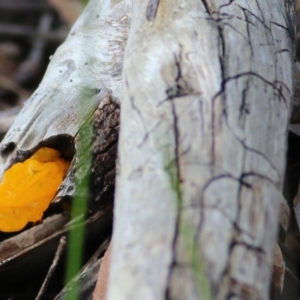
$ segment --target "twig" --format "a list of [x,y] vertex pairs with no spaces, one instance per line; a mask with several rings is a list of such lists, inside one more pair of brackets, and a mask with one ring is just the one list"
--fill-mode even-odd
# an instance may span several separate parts
[[[9,109],[2,112],[0,112],[0,140],[2,140],[2,139],[13,123],[21,108],[20,106],[16,106],[13,108]],[[1,243],[0,245],[0,250],[1,248]],[[1,253],[1,249],[0,252]],[[0,256],[1,258],[1,255]]]
[[11,36],[16,37],[37,38],[35,37],[42,38],[49,42],[61,43],[66,37],[68,33],[68,29],[60,25],[60,29],[49,31],[51,32],[45,33],[41,33],[37,32],[35,28],[29,26],[23,25],[12,24],[4,23],[0,23],[0,36],[3,37]]
[[53,274],[56,268],[58,261],[61,256],[63,250],[64,250],[66,243],[66,239],[64,235],[60,240],[55,256],[48,272],[40,290],[35,300],[40,300],[42,297],[47,288]]
[[49,8],[49,7],[50,6],[45,3],[37,1],[25,0],[13,0],[15,1],[0,0],[0,8],[1,12],[6,11],[10,12],[13,11],[19,12],[20,11],[24,13],[24,12],[28,12],[43,11]]
[[18,84],[12,80],[2,75],[0,75],[0,86],[14,93],[23,99],[25,99],[24,100],[29,98],[30,94],[27,90],[24,89]]
[[29,55],[27,59],[20,65],[18,73],[15,79],[17,83],[23,84],[21,83],[27,82],[35,77],[39,73],[40,69],[41,62],[43,57],[44,49],[47,43],[47,42],[43,37],[43,35],[49,33],[51,30],[51,25],[53,21],[53,17],[50,13],[46,13],[41,16],[40,20],[37,33],[41,35],[37,37],[33,40],[33,44]]

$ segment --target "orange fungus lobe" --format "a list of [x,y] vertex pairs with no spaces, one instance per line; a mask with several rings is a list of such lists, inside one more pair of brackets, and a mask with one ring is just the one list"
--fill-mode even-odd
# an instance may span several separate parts
[[41,220],[44,212],[48,208],[64,178],[70,163],[59,157],[60,153],[56,150],[45,147],[40,149],[28,159],[23,162],[14,164],[10,169],[6,170],[0,183],[0,231],[7,232],[11,232],[20,230],[25,227],[28,222],[35,222]]

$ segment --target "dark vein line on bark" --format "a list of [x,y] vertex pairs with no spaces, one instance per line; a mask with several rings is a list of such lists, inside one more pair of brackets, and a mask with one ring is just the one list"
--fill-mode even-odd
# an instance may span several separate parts
[[286,53],[286,52],[290,54],[293,60],[296,60],[294,54],[288,49],[284,48],[280,50],[278,50],[274,53],[277,54]]
[[[266,254],[263,248],[261,247],[254,246],[242,241],[238,241],[237,238],[237,233],[241,233],[244,235],[246,235],[252,239],[255,237],[252,234],[240,229],[236,222],[235,224],[234,222],[234,229],[238,232],[232,234],[232,241],[230,245],[229,245],[226,265],[223,270],[221,274],[219,282],[216,285],[216,286],[218,290],[220,286],[221,287],[222,280],[227,277],[230,281],[231,277],[230,275],[231,265],[231,260],[233,251],[236,246],[241,246],[245,247],[248,251],[253,251],[257,254],[256,256],[258,260],[258,261],[262,261],[261,256]],[[230,291],[229,293],[231,294],[234,292]]]
[[209,6],[207,2],[207,0],[201,0],[204,6],[204,8],[205,8],[207,13],[211,16],[212,16],[212,13]]
[[225,123],[227,127],[232,134],[235,139],[242,145],[244,149],[248,151],[256,154],[260,156],[264,159],[265,162],[267,162],[276,174],[279,180],[280,176],[278,171],[276,168],[266,155],[258,150],[253,148],[249,146],[241,139],[234,133],[234,131],[229,124],[228,121],[227,117],[223,117],[225,118]]
[[283,82],[279,80],[275,79],[274,82],[275,83],[277,83],[284,87],[288,92],[290,95],[291,93],[291,92],[287,85]]
[[[176,172],[173,185],[173,189],[176,195],[176,209],[175,230],[173,239],[172,244],[172,261],[170,266],[168,275],[167,280],[167,284],[165,294],[166,299],[171,299],[171,279],[176,263],[176,252],[177,242],[180,236],[181,210],[182,212],[182,196],[180,187],[181,181],[180,161],[179,154],[180,140],[179,142],[180,136],[180,132],[178,122],[178,116],[176,110],[175,97],[170,97],[171,103],[171,107],[173,118],[173,130],[175,142],[175,152],[174,154],[175,158],[175,162]],[[181,77],[182,77],[181,70],[180,62],[181,58],[181,50],[179,54],[179,59],[175,58],[175,63],[177,70],[177,75],[175,80],[177,84]]]
[[[278,78],[279,74],[283,72],[281,64],[278,64],[279,59],[280,59],[276,53],[276,51],[271,59],[271,56],[270,59],[274,62],[275,76],[274,82],[276,85]],[[277,42],[276,33],[274,34],[272,26],[272,23],[271,26],[271,39],[274,45],[273,47],[276,49],[278,43]],[[271,98],[276,99],[278,96],[276,90],[273,90],[273,97]],[[290,91],[288,87],[284,84],[284,85],[290,95]],[[271,107],[270,100],[269,101],[269,107]],[[287,124],[288,126],[288,121]],[[287,107],[287,104],[286,105]]]
[[147,5],[146,16],[148,21],[151,21],[155,19],[157,12],[160,0],[150,0],[148,6]]
[[[246,82],[246,86],[242,91],[242,102],[239,109],[239,121],[240,123],[243,122],[242,127],[244,130],[245,128],[245,114],[249,114],[249,111],[247,103],[247,94],[249,90],[249,83],[250,79],[249,78]],[[243,117],[243,121],[242,119]]]
[[285,30],[291,35],[292,35],[291,31],[289,30],[290,29],[281,24],[277,23],[273,21],[270,22],[270,23],[275,25]]
[[[261,19],[251,11],[248,9],[240,5],[236,5],[239,7],[240,7],[241,10],[243,10],[243,12],[246,11],[257,20],[269,31],[271,30],[270,27],[267,26],[262,19]],[[246,21],[248,22],[254,26],[255,26],[255,23],[251,22],[250,20]]]
[[[259,177],[259,178],[267,181],[273,185],[277,190],[278,188],[276,184],[273,180],[266,176],[262,174],[254,172],[243,172],[238,178],[229,173],[223,174],[221,174],[212,178],[206,182],[206,183],[202,189],[200,196],[200,205],[201,209],[200,214],[201,214],[200,221],[197,227],[197,236],[199,237],[201,230],[203,226],[204,218],[204,210],[206,206],[204,202],[204,195],[209,186],[216,181],[223,179],[230,179],[237,182],[237,183],[246,188],[252,188],[252,185],[243,180],[245,179],[243,178],[252,176],[255,177]],[[233,226],[234,225],[236,229],[252,238],[254,236],[250,233],[248,233],[244,230],[240,229],[240,228],[237,222],[234,222]]]
[[177,85],[177,86],[170,88],[169,88],[166,90],[167,98],[165,98],[157,103],[156,106],[157,108],[164,104],[172,99],[179,98],[181,98],[189,96],[199,96],[203,94],[200,92],[188,92],[180,93],[180,91],[181,87]]
[[[243,181],[241,176],[240,175],[239,182],[237,197],[237,215],[234,223],[237,225],[240,218],[241,211],[242,207],[242,199],[241,199],[243,184],[241,184],[245,181]],[[242,163],[241,173],[242,175],[245,170],[246,154],[246,150],[244,146],[243,148],[242,159]],[[252,188],[252,186],[248,187],[251,188]]]
[[150,129],[148,130],[150,131],[147,131],[142,140],[137,146],[139,148],[141,148],[148,139],[151,134],[154,133],[157,128],[161,125],[163,121],[161,120],[160,120]]
[[260,177],[258,178],[263,179],[267,181],[273,185],[277,190],[278,188],[277,183],[272,180],[272,179],[265,175],[255,172],[251,171],[253,172],[245,172],[241,174],[240,180],[243,182],[243,179],[246,177]]
[[224,179],[230,179],[234,181],[239,182],[239,179],[235,177],[231,174],[230,173],[226,173],[224,174],[220,174],[211,178],[207,181],[203,187],[201,192],[199,196],[200,216],[200,220],[196,230],[197,236],[197,240],[198,240],[202,230],[204,221],[204,211],[206,207],[204,201],[204,195],[206,190],[210,185],[216,181]]
[[198,102],[200,119],[200,122],[201,132],[204,139],[204,133],[205,135],[204,128],[204,120],[203,105],[203,101],[199,100]]
[[243,18],[236,15],[234,15],[227,13],[220,13],[219,15],[220,17],[216,19],[213,20],[217,22],[222,22],[228,20],[237,19],[237,20],[245,22],[246,20]]
[[[174,234],[172,244],[172,260],[169,268],[169,272],[167,278],[167,284],[165,294],[166,299],[171,299],[171,279],[174,269],[176,265],[176,250],[178,238],[181,236],[179,231],[181,219],[181,215],[182,197],[180,189],[180,173],[179,150],[179,137],[178,118],[176,114],[175,102],[171,99],[171,106],[173,117],[173,127],[175,142],[175,157],[176,177],[178,178],[173,179],[175,182],[173,188],[175,191],[176,210],[175,225]],[[176,189],[176,185],[178,185],[177,187]]]
[[[218,285],[217,286],[221,288],[222,280],[227,277],[230,281],[235,281],[231,276],[231,269],[232,269],[231,265],[232,253],[235,247],[239,245],[244,246],[247,250],[254,251],[256,255],[258,262],[262,260],[261,257],[262,256],[266,254],[264,250],[260,247],[255,247],[243,242],[236,241],[234,237],[233,242],[229,245],[229,249],[227,257],[228,257],[227,263],[220,277],[220,281]],[[231,297],[238,297],[242,295],[238,294],[237,294],[233,291],[228,291],[228,293],[225,300],[229,300],[233,298]],[[227,286],[233,286],[228,284],[227,282]]]
[[250,48],[251,55],[253,58],[254,54],[253,47],[251,41],[251,34],[250,27],[249,29],[250,23],[248,17],[248,16],[245,10],[243,10],[244,15],[246,22],[246,28],[248,37],[247,42],[248,40],[248,44]]
[[[225,71],[224,60],[226,48],[225,47],[225,41],[223,33],[223,29],[219,23],[218,28],[219,37],[218,42],[219,60],[221,75],[222,80],[221,83],[221,91],[225,92],[225,83],[224,85],[225,79]],[[213,166],[215,163],[215,159],[216,155],[215,150],[215,101],[218,95],[216,95],[212,100],[211,115],[211,165]],[[225,98],[227,94],[223,93],[223,97]],[[226,99],[223,100],[226,101]]]
[[[239,31],[232,25],[226,22],[222,22],[222,24],[224,27],[227,26],[237,33],[237,34],[241,35],[248,43],[248,40],[246,36],[244,35]],[[248,23],[247,26],[248,28]]]
[[[249,72],[245,72],[237,74],[236,75],[225,78],[224,82],[222,83],[225,85],[231,80],[236,80],[242,77],[247,76],[253,76],[262,80],[263,82],[272,87],[279,93],[280,97],[281,98],[283,99],[286,106],[287,106],[287,101],[281,90],[273,83],[267,80],[263,77],[257,73],[250,71]],[[225,92],[224,88],[220,88],[222,89],[218,92],[216,94],[213,98],[215,99],[216,97]],[[290,92],[287,86],[282,83],[281,84],[288,90],[289,94]]]
[[259,11],[261,15],[263,23],[264,24],[266,24],[264,16],[264,13],[260,6],[259,1],[257,0],[255,0],[256,3]]
[[220,6],[219,5],[219,10],[220,10],[224,7],[230,6],[235,0],[230,0],[229,2]]
[[125,83],[127,90],[128,97],[130,101],[131,106],[133,111],[137,111],[136,112],[140,119],[142,123],[144,129],[146,133],[145,135],[147,135],[149,134],[144,119],[142,115],[142,113],[138,107],[135,103],[134,98],[129,92],[129,84],[127,80],[127,78],[125,78]]

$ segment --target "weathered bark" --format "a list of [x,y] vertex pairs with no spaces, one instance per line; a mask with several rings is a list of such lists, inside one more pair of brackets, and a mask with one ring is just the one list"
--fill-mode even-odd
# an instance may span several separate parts
[[278,211],[285,161],[285,141],[293,88],[292,78],[294,29],[291,20],[292,5],[290,1],[269,0],[261,1],[201,1],[135,0],[133,4],[133,12],[123,71],[123,92],[120,139],[112,255],[112,261],[107,299],[156,299],[268,299],[270,278],[276,234]]

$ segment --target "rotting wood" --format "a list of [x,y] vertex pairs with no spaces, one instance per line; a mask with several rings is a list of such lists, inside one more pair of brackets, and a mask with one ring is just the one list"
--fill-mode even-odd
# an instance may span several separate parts
[[112,256],[107,300],[162,299],[269,299],[269,288],[276,234],[278,210],[285,163],[285,143],[293,90],[293,52],[294,26],[292,22],[292,3],[288,1],[174,1],[160,0],[155,18],[147,20],[147,8],[150,1],[135,0],[133,4],[132,22],[125,57],[123,75],[124,99],[122,103],[120,140]]

